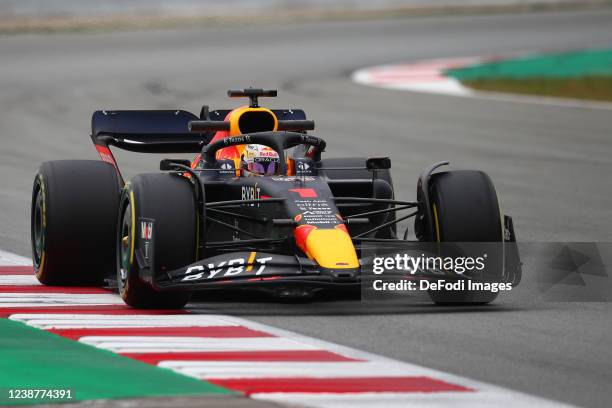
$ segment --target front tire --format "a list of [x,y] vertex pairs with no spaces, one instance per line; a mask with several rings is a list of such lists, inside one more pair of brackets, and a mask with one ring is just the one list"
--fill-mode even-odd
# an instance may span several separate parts
[[37,279],[45,285],[101,285],[104,281],[104,277],[111,274],[114,269],[115,247],[115,229],[120,192],[117,174],[113,166],[105,162],[86,160],[63,160],[46,162],[42,164],[34,180],[31,211],[31,238],[33,263]]
[[[430,181],[434,223],[435,241],[440,242],[463,243],[484,243],[503,242],[502,225],[501,216],[497,196],[492,182],[488,175],[480,171],[451,171],[433,174]],[[456,291],[433,290],[428,293],[435,303],[444,305],[453,304],[484,304],[492,302],[497,296],[498,292],[468,290]]]
[[[126,304],[136,308],[157,308],[180,309],[190,300],[191,293],[187,291],[160,291],[155,288],[153,282],[160,276],[164,276],[165,272],[191,264],[196,260],[197,232],[197,209],[192,189],[187,178],[169,174],[145,174],[134,177],[124,190],[121,201],[117,240],[117,277],[119,292]],[[146,241],[142,237],[151,237]]]

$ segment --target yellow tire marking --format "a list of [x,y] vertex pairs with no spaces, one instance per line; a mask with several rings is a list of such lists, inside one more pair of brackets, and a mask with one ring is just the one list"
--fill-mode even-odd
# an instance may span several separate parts
[[135,214],[134,195],[132,190],[130,190],[130,195],[131,217],[131,239],[130,260],[130,268],[133,263],[134,252],[135,238]]
[[41,257],[41,259],[38,270],[36,274],[37,278],[39,278],[42,276],[43,272],[44,265],[45,259],[45,253],[43,250],[43,253]]
[[440,232],[437,208],[434,202],[433,206],[433,210],[435,226],[436,240],[437,242],[441,242],[440,237]]
[[[42,175],[43,174],[39,174],[40,186],[40,192],[42,196],[42,201],[41,199],[42,207],[42,219],[41,224],[42,222],[43,235],[42,240],[43,238],[43,246],[44,246],[46,239],[45,235],[46,233],[46,205],[45,201],[46,199],[45,194],[44,179]],[[43,249],[40,262],[38,269],[36,273],[37,278],[40,278],[43,274],[44,267],[45,261],[45,252],[44,247]]]
[[196,212],[196,260],[199,259],[199,244],[200,234],[199,215],[199,209],[197,209]]

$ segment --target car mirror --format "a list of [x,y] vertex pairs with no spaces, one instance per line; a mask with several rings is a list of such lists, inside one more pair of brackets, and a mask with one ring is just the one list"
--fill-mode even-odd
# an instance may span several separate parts
[[368,158],[366,161],[366,168],[369,170],[391,169],[391,161],[389,157],[377,157],[373,158]]
[[160,170],[165,171],[177,170],[175,165],[181,165],[189,167],[191,166],[191,162],[189,160],[185,159],[162,159],[160,162]]

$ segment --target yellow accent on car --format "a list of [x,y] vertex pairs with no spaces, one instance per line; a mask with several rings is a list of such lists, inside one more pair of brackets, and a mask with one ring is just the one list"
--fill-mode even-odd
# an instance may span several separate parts
[[246,272],[250,272],[253,268],[253,263],[255,259],[256,255],[256,252],[252,251],[254,252],[251,252],[247,261],[247,263]]
[[359,263],[352,240],[346,232],[338,229],[314,229],[307,236],[306,241],[307,255],[313,259],[322,267],[330,269],[350,269],[359,267]]
[[239,125],[240,118],[245,114],[256,112],[264,112],[270,115],[268,116],[273,119],[273,129],[266,129],[269,131],[276,131],[278,126],[278,121],[276,116],[270,109],[264,108],[252,108],[247,106],[243,106],[235,109],[231,112],[229,117],[230,127],[229,136],[237,136],[245,133],[249,133],[249,129],[241,129]]

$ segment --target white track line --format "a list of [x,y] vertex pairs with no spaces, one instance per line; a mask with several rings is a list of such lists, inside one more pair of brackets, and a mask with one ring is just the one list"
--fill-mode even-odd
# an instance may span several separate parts
[[371,377],[373,373],[382,373],[386,376],[420,376],[425,374],[410,370],[404,365],[400,363],[362,362],[290,362],[251,362],[247,365],[243,362],[220,362],[216,361],[202,362],[161,361],[158,365],[165,368],[169,368],[187,375],[202,379],[221,378],[275,378],[284,377],[288,378],[303,377],[316,378],[367,377]]
[[35,286],[39,286],[42,284],[38,280],[35,275],[0,275],[0,286],[13,285],[22,285]]
[[282,338],[214,338],[159,336],[152,337],[144,336],[83,336],[78,341],[97,347],[120,353],[189,351],[194,352],[204,351],[213,352],[246,351],[305,350],[315,350],[319,348],[305,342]]
[[42,314],[14,314],[10,316],[11,319],[21,321],[31,326],[43,329],[101,328],[144,327],[173,327],[196,326],[200,327],[213,326],[236,326],[237,324],[222,317],[211,315],[111,315],[85,314],[53,314],[46,313]]
[[32,263],[31,259],[25,257],[1,250],[0,251],[0,266],[31,266]]
[[67,306],[111,305],[124,305],[123,301],[116,294],[93,294],[51,293],[0,293],[0,308],[11,307],[35,307],[56,306],[60,305]]

